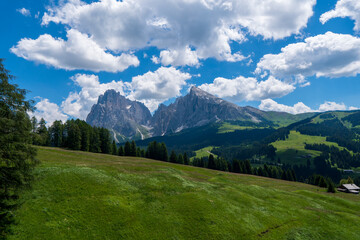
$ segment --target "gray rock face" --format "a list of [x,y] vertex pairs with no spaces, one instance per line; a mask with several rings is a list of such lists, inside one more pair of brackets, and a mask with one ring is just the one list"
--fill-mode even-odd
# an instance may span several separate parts
[[161,105],[154,115],[151,122],[153,129],[153,136],[162,135],[169,133],[179,132],[184,129],[194,127],[201,126],[219,120],[238,120],[258,122],[265,120],[262,115],[263,112],[257,109],[250,107],[240,107],[235,104],[226,101],[208,93],[198,88],[193,86],[190,91],[190,93],[183,97],[178,98],[174,103],[169,105],[170,106]]
[[93,106],[87,117],[86,122],[93,126],[104,127],[114,131],[115,135],[117,133],[124,139],[129,138],[133,139],[140,138],[144,138],[147,130],[146,126],[150,125],[151,114],[148,108],[142,103],[136,101],[132,101],[122,96],[114,90],[109,90],[98,98],[98,103]]
[[114,90],[109,90],[99,97],[98,103],[93,106],[86,120],[92,126],[104,127],[114,131],[115,136],[120,140],[133,139],[143,139],[147,137],[164,135],[170,133],[175,133],[187,128],[202,126],[215,121],[224,120],[237,120],[257,122],[266,121],[264,117],[264,112],[251,107],[241,107],[214,96],[196,87],[192,87],[189,94],[179,98],[173,103],[168,106],[161,104],[153,117],[144,104],[136,101],[132,101],[122,96]]

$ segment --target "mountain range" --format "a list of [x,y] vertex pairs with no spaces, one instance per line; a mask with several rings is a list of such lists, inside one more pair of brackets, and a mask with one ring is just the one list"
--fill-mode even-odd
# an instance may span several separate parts
[[114,90],[108,90],[98,98],[98,102],[92,108],[87,117],[86,122],[93,126],[104,127],[110,129],[113,133],[116,141],[121,142],[128,140],[142,140],[150,137],[161,136],[179,132],[186,129],[203,126],[217,122],[236,122],[236,125],[243,125],[254,124],[260,126],[273,126],[286,125],[306,118],[314,114],[313,113],[294,115],[286,113],[276,112],[267,112],[248,106],[242,107],[217,97],[199,88],[193,86],[187,95],[177,98],[173,103],[168,106],[161,104],[152,117],[148,108],[142,103],[130,100]]

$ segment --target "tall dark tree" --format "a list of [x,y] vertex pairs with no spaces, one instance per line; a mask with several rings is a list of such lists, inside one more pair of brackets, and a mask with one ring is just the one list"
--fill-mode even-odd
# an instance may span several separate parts
[[115,140],[113,140],[112,145],[112,155],[118,155],[118,150],[117,146],[115,142]]
[[36,151],[31,145],[31,135],[32,125],[27,112],[32,110],[32,106],[33,102],[25,100],[26,90],[18,88],[18,85],[9,83],[13,78],[5,68],[2,59],[0,59],[0,148],[0,234],[0,238],[5,238],[9,230],[9,226],[13,221],[13,216],[11,211],[16,205],[19,194],[19,190],[30,182],[32,176],[31,171],[36,162],[35,159]]
[[131,156],[136,156],[137,149],[135,141],[134,140],[131,142],[130,155]]
[[124,147],[122,146],[120,146],[118,150],[118,155],[120,156],[124,156]]
[[164,161],[168,161],[168,151],[166,146],[165,143],[161,143],[160,146],[160,151],[159,149],[160,155],[160,160]]
[[211,169],[216,169],[216,165],[214,156],[211,154],[209,155],[208,164],[208,168]]
[[63,129],[64,127],[61,121],[54,121],[52,125],[49,129],[50,139],[50,145],[54,147],[60,147],[64,144],[62,143],[63,139]]
[[90,152],[98,153],[101,152],[100,143],[100,135],[99,128],[95,127],[91,129],[90,134],[90,143],[89,148]]
[[127,141],[125,144],[124,149],[124,155],[127,156],[131,156],[131,146],[130,142]]
[[182,154],[179,154],[177,160],[178,163],[180,164],[184,164],[184,159]]
[[169,158],[170,162],[175,163],[177,163],[177,156],[174,150],[172,150],[170,156],[170,160]]
[[111,153],[111,139],[109,130],[105,128],[100,128],[99,134],[100,136],[100,148],[102,153],[109,154]]
[[185,152],[183,156],[184,162],[185,165],[189,165],[190,163],[189,162],[189,158],[186,152]]

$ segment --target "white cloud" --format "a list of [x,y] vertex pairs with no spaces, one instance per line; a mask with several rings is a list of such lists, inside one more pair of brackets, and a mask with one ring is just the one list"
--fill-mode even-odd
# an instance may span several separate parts
[[354,31],[359,31],[360,29],[360,2],[357,0],[339,0],[336,4],[335,9],[329,11],[321,15],[320,20],[322,24],[324,24],[331,19],[340,17],[341,18],[349,17],[350,18],[355,21]]
[[48,99],[41,99],[41,101],[40,101],[35,105],[36,109],[34,112],[29,113],[30,116],[35,116],[39,121],[42,117],[46,122],[46,126],[51,126],[54,121],[57,120],[65,121],[69,118],[63,113],[62,113],[58,105],[49,101]]
[[27,16],[31,16],[30,10],[29,10],[25,8],[23,8],[15,10],[20,13],[24,16],[29,17]]
[[327,102],[325,102],[319,106],[319,111],[322,112],[328,111],[341,110],[347,110],[347,108],[344,103],[340,103],[325,101]]
[[267,80],[263,81],[259,81],[255,78],[246,78],[241,76],[234,79],[216,78],[212,83],[208,84],[206,83],[198,87],[219,97],[229,99],[235,101],[240,101],[247,100],[245,101],[259,100],[269,98],[275,98],[284,96],[292,92],[295,88],[294,86],[283,82],[270,76]]
[[106,90],[113,89],[119,92],[123,95],[125,95],[124,90],[128,88],[128,84],[121,81],[114,81],[107,83],[100,83],[97,75],[76,74],[72,79],[75,84],[82,89],[78,92],[70,92],[67,98],[62,102],[61,107],[63,112],[71,116],[81,119],[85,119],[90,111],[92,106],[97,103],[98,97],[103,94]]
[[[170,65],[175,66],[186,66],[184,65],[193,66],[199,66],[199,59],[197,55],[196,51],[192,51],[189,47],[187,47],[183,50],[184,49],[178,50],[164,50],[160,52],[160,61],[162,65],[166,66]],[[156,61],[153,62],[156,63]]]
[[165,68],[167,67],[161,67],[154,72],[148,72],[143,75],[140,75],[132,78],[131,86],[132,90],[128,96],[130,99],[137,100],[144,103],[148,108],[152,111],[156,110],[159,104],[171,98],[176,97],[180,95],[180,91],[186,84],[186,80],[192,78],[190,74],[181,72],[173,67]]
[[256,73],[261,74],[262,72],[269,71],[274,76],[279,78],[298,81],[301,80],[303,84],[305,77],[312,76],[323,77],[321,76],[336,78],[334,77],[355,76],[360,73],[360,38],[350,35],[328,32],[325,34],[307,38],[306,37],[305,42],[291,44],[281,49],[281,53],[277,54],[268,54],[264,56],[257,65]]
[[350,105],[349,110],[360,110],[360,108],[351,106]]
[[70,29],[67,33],[67,41],[58,38],[54,38],[50,35],[46,34],[42,35],[36,40],[24,38],[18,42],[17,46],[12,47],[10,51],[18,56],[28,60],[67,70],[82,69],[97,72],[101,71],[116,72],[122,71],[131,66],[139,66],[139,61],[135,55],[123,53],[119,56],[115,56],[109,53],[108,53],[89,37],[85,34],[83,34],[76,30]]
[[170,0],[166,1],[160,0],[126,0],[122,1],[110,0],[102,0],[87,4],[79,0],[70,0],[50,9],[42,17],[42,24],[47,25],[53,22],[76,30],[87,35],[102,48],[117,52],[131,51],[153,46],[162,51],[161,61],[163,65],[183,65],[196,66],[200,59],[214,58],[221,61],[240,61],[246,58],[241,53],[232,51],[230,44],[234,42],[241,43],[246,40],[246,34],[257,35],[267,39],[280,39],[295,34],[299,34],[301,29],[306,27],[308,20],[313,14],[313,8],[317,0],[304,0],[300,2],[296,0],[255,0],[251,1],[245,0]]
[[259,109],[263,110],[264,111],[268,111],[287,112],[293,114],[297,114],[309,112],[324,112],[328,111],[345,110],[356,110],[359,108],[351,107],[347,108],[345,104],[343,103],[339,103],[327,101],[320,105],[318,109],[314,110],[304,104],[305,103],[299,102],[297,103],[292,106],[284,105],[285,104],[280,104],[275,101],[271,99],[264,99],[266,100],[262,100],[260,106],[259,104]]
[[295,106],[289,106],[282,104],[280,104],[275,101],[271,99],[264,99],[266,100],[262,100],[260,106],[259,104],[259,109],[265,111],[266,111],[287,112],[292,114],[296,114],[310,112],[315,112],[311,108],[305,105],[304,103],[300,102],[297,103],[293,105]]

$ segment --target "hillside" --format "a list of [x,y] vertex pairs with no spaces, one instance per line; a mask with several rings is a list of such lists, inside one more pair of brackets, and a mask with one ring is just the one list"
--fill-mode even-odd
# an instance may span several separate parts
[[26,191],[22,197],[24,204],[14,213],[18,224],[13,227],[14,235],[9,239],[303,239],[357,239],[359,234],[354,229],[354,224],[359,222],[360,201],[358,196],[340,193],[329,194],[314,186],[298,183],[246,175],[228,173],[138,158],[113,156],[41,147],[38,152],[38,158],[42,163],[37,167],[32,190]]

